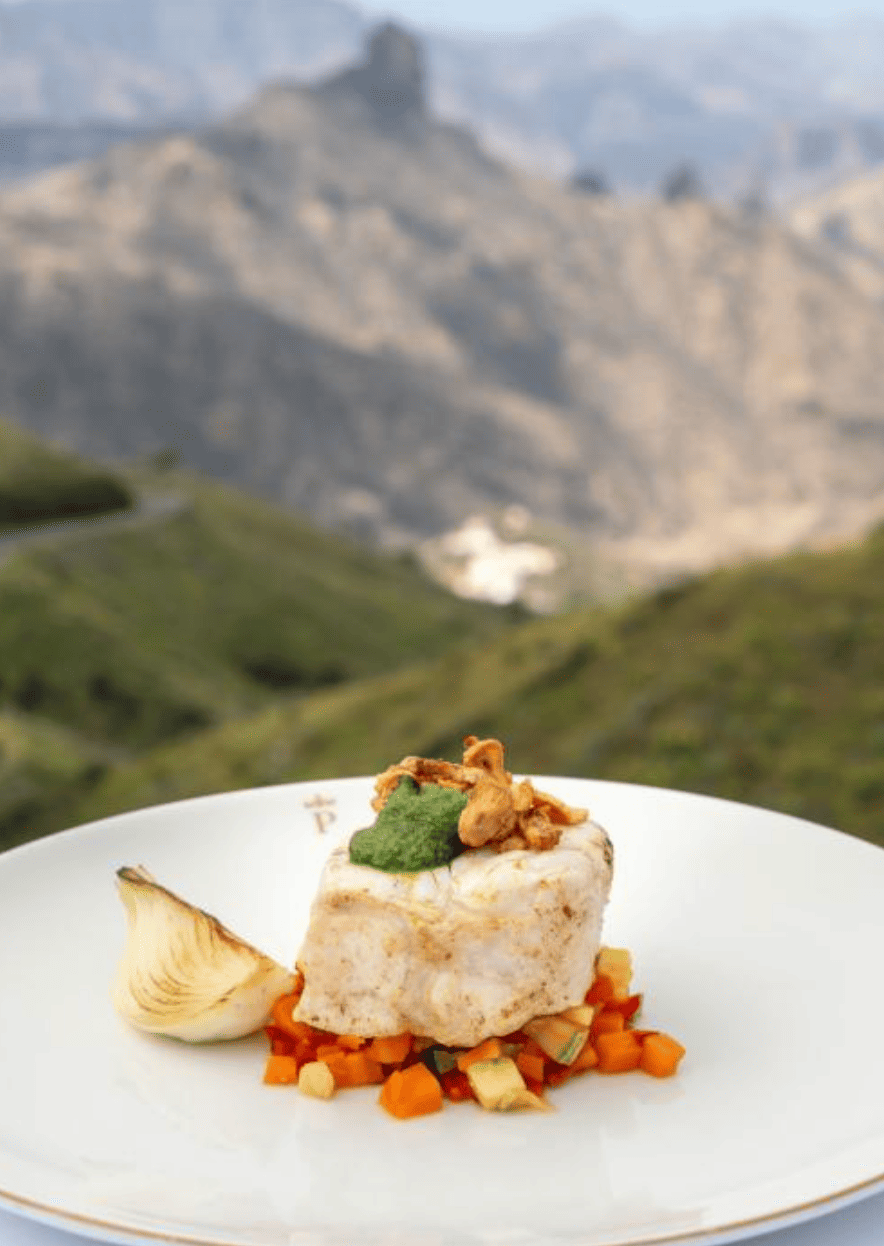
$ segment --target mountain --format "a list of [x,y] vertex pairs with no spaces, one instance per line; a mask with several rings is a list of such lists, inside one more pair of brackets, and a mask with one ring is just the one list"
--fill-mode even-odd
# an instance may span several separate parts
[[316,522],[394,548],[413,548],[491,507],[520,506],[565,530],[605,568],[616,566],[631,583],[648,584],[725,561],[859,532],[884,512],[884,325],[879,308],[831,265],[822,246],[799,239],[765,215],[726,210],[698,199],[630,203],[579,194],[492,161],[465,131],[436,121],[428,109],[421,49],[394,26],[376,32],[360,65],[332,75],[312,89],[276,84],[225,121],[196,133],[124,146],[97,160],[11,187],[0,196],[0,406],[23,425],[101,459],[130,458],[173,446],[186,464],[293,507]]
[[167,120],[152,127],[141,122],[96,121],[60,122],[41,120],[0,121],[0,184],[15,181],[53,167],[69,164],[103,155],[112,146],[172,132],[175,128]]
[[184,116],[205,116],[241,103],[260,83],[282,74],[322,72],[353,57],[367,22],[354,6],[330,0],[191,0],[146,0],[134,6],[123,0],[31,0],[27,3],[0,4],[0,114],[8,119],[50,119],[60,122],[104,120],[151,122]]
[[884,131],[884,22],[849,16],[827,26],[760,16],[738,20],[658,21],[653,28],[634,29],[616,20],[596,18],[557,25],[526,38],[485,40],[435,39],[430,43],[436,105],[443,116],[472,124],[492,151],[517,162],[560,175],[593,169],[620,191],[654,193],[673,170],[687,163],[698,170],[708,192],[731,200],[758,194],[775,203],[826,179],[881,162]]
[[509,765],[516,773],[561,774],[634,782],[712,794],[809,818],[884,845],[880,805],[884,796],[884,637],[884,528],[862,543],[827,553],[803,554],[724,571],[606,610],[585,611],[523,624],[485,643],[450,649],[435,661],[328,690],[194,736],[179,746],[155,749],[132,765],[112,768],[73,809],[78,821],[158,801],[287,780],[376,773],[406,754],[458,757],[464,734],[494,735],[506,741]]
[[[653,193],[673,170],[688,162],[712,194],[733,199],[761,193],[772,203],[880,161],[884,127],[884,24],[872,18],[846,17],[827,26],[758,17],[737,22],[665,22],[644,30],[604,17],[555,25],[526,36],[463,37],[424,34],[431,77],[429,106],[438,117],[469,126],[495,156],[559,178],[593,170],[618,191]],[[310,82],[351,60],[374,19],[361,8],[334,0],[187,0],[141,0],[134,8],[123,0],[32,0],[0,7],[0,118],[53,124],[58,129],[30,147],[48,162],[103,137],[95,122],[144,125],[197,123],[243,105],[256,90],[275,79]],[[6,161],[0,133],[0,178],[15,176],[16,161]]]
[[791,213],[790,222],[794,230],[801,236],[821,244],[828,262],[836,266],[854,284],[877,302],[879,306],[884,306],[884,170],[847,180],[819,194],[807,196],[796,204]]

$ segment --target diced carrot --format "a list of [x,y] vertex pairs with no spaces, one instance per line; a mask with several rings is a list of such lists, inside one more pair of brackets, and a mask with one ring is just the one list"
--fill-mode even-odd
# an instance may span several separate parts
[[443,1105],[442,1087],[424,1063],[417,1063],[402,1070],[395,1070],[385,1079],[379,1098],[380,1104],[392,1115],[400,1119],[406,1119],[438,1111]]
[[585,1003],[594,1004],[604,1003],[614,998],[615,992],[615,987],[612,979],[604,974],[597,974],[585,996]]
[[598,1054],[597,1071],[604,1073],[615,1073],[631,1071],[638,1068],[642,1054],[642,1045],[632,1032],[625,1030],[621,1032],[601,1033],[595,1041],[595,1047]]
[[327,1032],[319,1030],[307,1023],[295,1021],[292,1015],[293,1010],[300,997],[292,994],[288,994],[279,998],[273,1006],[271,1013],[271,1024],[284,1033],[295,1040],[314,1041],[318,1039],[327,1041],[334,1037]]
[[348,1088],[381,1083],[384,1079],[383,1069],[378,1062],[368,1057],[364,1051],[346,1051],[336,1047],[323,1046],[317,1054],[317,1059],[327,1064],[331,1071],[337,1088]]
[[368,1041],[367,1038],[356,1035],[338,1035],[336,1039],[338,1046],[350,1050],[358,1050],[365,1046]]
[[516,1054],[515,1062],[526,1081],[530,1079],[543,1084],[545,1061],[542,1055],[537,1055],[523,1049]]
[[292,1014],[296,1001],[292,995],[287,994],[278,998],[273,1005],[271,1012],[271,1022],[273,1026],[292,1037],[296,1037],[291,1028],[296,1024],[293,1019]]
[[455,1068],[440,1075],[439,1079],[446,1097],[453,1102],[462,1102],[468,1100],[475,1100],[476,1096],[466,1074]]
[[672,1037],[664,1033],[648,1034],[641,1045],[642,1049],[639,1067],[645,1072],[656,1077],[666,1077],[674,1074],[685,1052],[685,1048]]
[[546,1066],[544,1074],[544,1081],[547,1086],[555,1088],[565,1083],[571,1077],[571,1067],[567,1065],[562,1065],[550,1060]]
[[288,1055],[271,1054],[267,1058],[263,1080],[266,1084],[277,1085],[297,1083],[299,1074],[299,1062],[294,1056]]
[[347,1080],[348,1073],[344,1062],[346,1053],[335,1047],[325,1045],[315,1054],[315,1059],[324,1063],[329,1067],[335,1079],[336,1086]]
[[622,1015],[625,1021],[629,1021],[637,1013],[641,1006],[643,998],[641,994],[633,994],[621,1000],[615,999],[606,1004],[606,1008],[614,1009]]
[[622,1015],[618,1010],[605,1006],[594,1018],[590,1030],[590,1042],[594,1044],[599,1035],[622,1032],[627,1026]]
[[344,1054],[342,1050],[336,1042],[325,1042],[317,1045],[315,1049],[315,1055],[316,1059],[321,1060],[332,1058],[336,1059]]
[[591,1042],[587,1042],[575,1061],[569,1066],[572,1074],[580,1073],[589,1069],[597,1067],[599,1059],[597,1052]]
[[503,1044],[499,1038],[492,1037],[483,1041],[473,1048],[459,1056],[457,1060],[458,1069],[463,1072],[473,1063],[479,1060],[497,1058],[503,1055]]
[[584,998],[595,1010],[587,1041],[572,1064],[558,1063],[523,1028],[502,1037],[490,1037],[464,1053],[407,1033],[369,1038],[352,1034],[339,1035],[293,1019],[293,1013],[303,991],[304,979],[298,972],[293,988],[274,1003],[265,1031],[270,1047],[263,1080],[269,1084],[297,1084],[301,1067],[318,1059],[327,1065],[338,1088],[382,1084],[380,1103],[394,1116],[405,1118],[439,1110],[445,1097],[454,1102],[477,1099],[466,1072],[474,1062],[507,1056],[514,1060],[530,1092],[542,1097],[546,1087],[559,1087],[572,1076],[594,1068],[603,1073],[625,1072],[638,1068],[657,1078],[674,1074],[686,1050],[677,1040],[656,1030],[631,1027],[643,1001],[640,993],[618,998],[616,984],[608,973],[597,973]]
[[366,1049],[368,1056],[382,1064],[400,1064],[409,1054],[412,1048],[412,1036],[408,1032],[396,1036],[374,1038]]
[[270,1043],[270,1050],[272,1054],[285,1055],[292,1055],[296,1054],[297,1041],[274,1025],[268,1025],[263,1029]]
[[543,1081],[536,1080],[523,1074],[527,1089],[540,1098],[544,1098],[545,1085]]
[[384,1079],[384,1073],[380,1063],[367,1056],[363,1050],[345,1055],[343,1061],[346,1071],[345,1081],[340,1081],[336,1078],[336,1084],[351,1086],[362,1086],[382,1083]]

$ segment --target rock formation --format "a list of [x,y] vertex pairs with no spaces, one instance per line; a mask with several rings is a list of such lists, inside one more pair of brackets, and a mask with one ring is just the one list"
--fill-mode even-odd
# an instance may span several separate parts
[[318,95],[326,98],[355,97],[365,102],[377,124],[388,126],[422,121],[426,114],[424,58],[422,50],[416,39],[400,26],[390,22],[374,30],[368,38],[365,58],[362,63],[333,76],[315,88]]

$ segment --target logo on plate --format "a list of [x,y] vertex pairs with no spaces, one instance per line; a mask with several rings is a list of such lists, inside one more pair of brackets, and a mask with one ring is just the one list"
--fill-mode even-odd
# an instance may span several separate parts
[[312,812],[316,825],[317,831],[321,834],[325,832],[328,826],[336,821],[336,799],[318,793],[304,801],[304,807]]

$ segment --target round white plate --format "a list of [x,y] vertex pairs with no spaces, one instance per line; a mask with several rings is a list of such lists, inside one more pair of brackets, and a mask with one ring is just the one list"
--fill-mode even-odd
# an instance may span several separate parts
[[490,1114],[469,1103],[405,1123],[389,1118],[377,1104],[377,1088],[343,1092],[329,1102],[306,1099],[295,1088],[263,1086],[264,1037],[200,1048],[134,1033],[113,1013],[108,992],[126,929],[113,877],[118,866],[143,864],[162,882],[286,964],[294,960],[323,859],[331,847],[371,820],[368,778],[299,784],[211,797],[140,811],[54,836],[0,856],[0,1199],[10,1210],[112,1242],[222,1243],[226,1246],[629,1246],[654,1242],[724,1243],[828,1211],[884,1185],[884,999],[879,972],[884,945],[884,851],[803,821],[713,799],[619,784],[544,777],[538,786],[590,810],[614,838],[617,865],[604,942],[632,948],[647,1023],[683,1040],[688,1052],[675,1079],[589,1075],[551,1093],[555,1113]]

